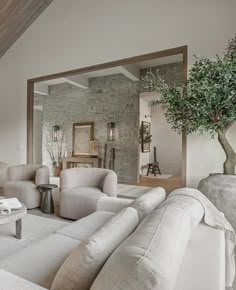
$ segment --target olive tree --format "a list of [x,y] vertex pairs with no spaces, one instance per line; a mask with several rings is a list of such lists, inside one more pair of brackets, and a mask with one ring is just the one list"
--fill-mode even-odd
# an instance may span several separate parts
[[236,120],[236,37],[229,42],[226,52],[222,57],[218,56],[212,59],[206,57],[196,58],[195,63],[190,67],[188,81],[180,86],[169,85],[157,74],[150,70],[143,78],[143,86],[145,91],[156,91],[160,92],[161,96],[160,100],[153,100],[150,105],[155,105],[160,104],[163,108],[168,122],[172,124],[172,128],[179,133],[185,132],[187,135],[196,132],[209,132],[213,135],[218,134],[218,139],[226,155],[226,160],[224,164],[224,174],[231,175],[235,174],[236,158],[236,153],[227,138],[226,133]]

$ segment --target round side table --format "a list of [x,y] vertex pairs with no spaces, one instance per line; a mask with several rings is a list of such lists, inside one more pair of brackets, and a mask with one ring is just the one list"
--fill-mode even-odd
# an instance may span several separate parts
[[41,203],[41,205],[40,206],[43,213],[51,214],[54,213],[54,206],[52,194],[52,189],[57,188],[57,185],[53,184],[42,184],[38,186],[39,191],[42,192]]

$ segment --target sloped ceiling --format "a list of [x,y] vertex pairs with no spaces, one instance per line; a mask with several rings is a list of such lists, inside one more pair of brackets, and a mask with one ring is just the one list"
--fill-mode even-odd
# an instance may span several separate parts
[[48,6],[53,0],[0,0],[0,57],[4,56],[3,55],[14,43],[27,29],[36,19]]

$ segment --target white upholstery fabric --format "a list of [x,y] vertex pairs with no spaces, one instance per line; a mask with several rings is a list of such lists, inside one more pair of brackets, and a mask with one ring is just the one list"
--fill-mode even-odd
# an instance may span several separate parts
[[66,169],[61,172],[61,190],[74,188],[77,187],[96,187],[98,188],[109,196],[117,196],[117,175],[112,171],[107,169],[95,168],[72,168],[70,169]]
[[96,276],[99,272],[104,263],[111,254],[124,239],[126,239],[138,224],[138,215],[135,209],[127,207],[114,216],[92,235],[88,241],[81,242],[81,244],[77,247],[73,251],[62,265],[55,278],[51,289],[60,290],[69,290],[74,289],[89,290]]
[[146,217],[131,236],[113,253],[104,266],[97,277],[91,288],[93,290],[116,290],[120,289],[133,290],[153,289],[158,290],[169,290],[174,289],[177,274],[184,255],[191,232],[197,227],[203,216],[203,208],[199,202],[191,198],[183,198],[181,202],[175,203],[168,203],[168,198],[161,206]]
[[94,232],[112,217],[116,214],[113,213],[104,211],[97,211],[90,215],[77,221],[76,221],[69,225],[57,231],[56,233],[70,237],[74,239],[80,240],[84,240],[89,238]]
[[34,182],[32,181],[6,181],[3,186],[4,194],[7,198],[14,197],[15,197],[20,201],[25,204],[28,209],[39,207],[40,203],[40,193],[37,188]]
[[42,287],[38,285],[37,285],[15,275],[0,269],[0,290],[45,290],[47,289]]
[[189,188],[182,188],[174,191],[169,195],[169,199],[174,200],[180,200],[184,197],[192,198],[199,202],[202,206],[204,210],[204,222],[211,227],[217,229],[224,231],[225,235],[225,256],[226,260],[225,265],[225,275],[226,273],[225,282],[227,288],[232,288],[233,282],[235,278],[235,257],[236,235],[234,230],[229,222],[228,222],[223,213],[222,213],[199,191],[195,189]]
[[49,170],[47,166],[38,165],[32,164],[23,164],[9,167],[7,173],[7,177],[8,181],[3,184],[3,192],[6,197],[15,197],[25,204],[28,209],[36,208],[40,206],[40,194],[36,186],[40,184],[45,184],[49,183]]
[[106,194],[102,193],[100,189],[93,187],[78,187],[70,189],[65,189],[61,191],[60,198],[60,216],[76,220],[84,217],[96,211],[97,204],[97,200],[105,195]]
[[61,265],[74,248],[78,245],[79,241],[67,237],[62,235],[52,234],[47,237],[37,242],[32,243],[25,248],[19,250],[13,253],[4,259],[0,260],[0,268],[23,278],[39,285],[46,288],[50,288],[53,280],[57,272]]
[[96,211],[97,200],[103,196],[107,195],[110,196],[117,196],[117,177],[116,173],[110,170],[98,168],[72,168],[61,171],[61,186],[60,215],[66,218],[74,219],[78,219],[86,216]]
[[29,180],[35,182],[36,177],[37,173],[37,170],[40,169],[40,173],[38,173],[39,176],[40,174],[43,182],[41,183],[48,183],[49,181],[49,170],[47,166],[44,166],[36,164],[20,164],[22,165],[10,166],[8,169],[7,175],[8,179],[8,181],[16,181]]
[[96,210],[99,211],[106,211],[116,213],[120,211],[122,209],[129,206],[133,201],[132,199],[118,198],[114,197],[110,197],[104,196],[97,200],[97,205]]
[[217,230],[203,224],[200,224],[192,233],[189,241],[187,247],[177,278],[176,284],[173,290],[198,290],[202,289],[213,290],[221,290],[225,289],[225,241],[224,232],[220,230]]
[[130,206],[135,208],[137,211],[138,212],[140,221],[141,221],[151,212],[155,209],[156,209],[158,205],[159,205],[164,201],[166,197],[166,193],[164,189],[160,187],[158,187],[149,191],[148,193],[144,194],[133,201],[134,202],[130,204]]

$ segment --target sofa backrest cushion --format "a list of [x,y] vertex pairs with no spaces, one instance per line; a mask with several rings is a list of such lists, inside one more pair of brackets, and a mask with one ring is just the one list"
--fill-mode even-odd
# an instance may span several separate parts
[[137,212],[134,208],[128,207],[119,212],[94,233],[89,239],[82,242],[77,246],[67,258],[57,273],[53,282],[51,289],[60,290],[69,290],[73,289],[82,290],[90,289],[91,285],[107,259],[111,254],[134,230],[138,224],[138,216]]
[[158,205],[159,205],[164,201],[166,197],[166,193],[164,189],[160,187],[156,187],[158,188],[154,188],[147,193],[139,197],[133,201],[130,205],[132,207],[136,209],[138,213],[139,217],[140,222],[141,221],[151,212],[155,209],[156,209]]
[[161,290],[166,289],[170,290],[174,289],[177,273],[184,255],[191,231],[199,224],[203,216],[203,209],[200,203],[192,198],[183,198],[178,202],[166,201],[158,208],[145,218],[135,231],[129,238],[125,240],[123,244],[115,250],[102,269],[92,285],[91,290],[111,290],[126,289],[133,290],[150,289]]

